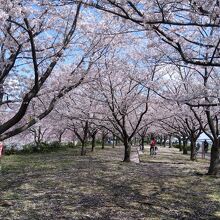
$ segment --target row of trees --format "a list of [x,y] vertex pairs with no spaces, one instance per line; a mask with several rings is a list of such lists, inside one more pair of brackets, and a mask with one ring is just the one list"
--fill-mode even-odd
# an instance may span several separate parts
[[[209,174],[217,174],[219,170],[219,153],[220,149],[219,136],[219,71],[219,9],[219,1],[191,1],[183,0],[178,2],[157,0],[145,1],[113,1],[109,0],[101,1],[76,1],[72,0],[56,1],[45,0],[37,1],[20,0],[2,2],[0,18],[2,22],[0,38],[1,47],[0,70],[0,140],[5,140],[30,128],[36,123],[45,125],[62,130],[63,133],[72,131],[82,142],[88,135],[95,136],[101,127],[104,135],[107,131],[118,137],[123,143],[125,148],[124,161],[129,161],[132,140],[137,136],[144,137],[146,132],[167,135],[174,135],[184,140],[184,147],[187,139],[191,141],[191,159],[195,158],[195,143],[200,133],[205,132],[213,142]],[[209,5],[209,10],[205,10],[205,4]]]
[[[220,65],[219,43],[220,45],[219,30],[220,24],[219,20],[220,14],[220,8],[219,1],[188,0],[184,0],[176,2],[171,1],[155,0],[146,1],[144,0],[136,1],[118,0],[94,1],[82,1],[85,5],[96,8],[106,14],[116,16],[120,18],[125,22],[132,24],[136,28],[141,28],[145,30],[147,35],[147,39],[151,42],[152,47],[156,47],[165,54],[169,61],[179,66],[184,66],[186,70],[193,69],[194,78],[201,78],[203,89],[195,96],[184,98],[180,97],[179,103],[188,105],[198,121],[203,130],[209,136],[213,143],[211,154],[211,161],[209,171],[210,174],[215,174],[219,171],[220,157],[219,122],[218,123],[219,112],[219,90],[218,86],[219,77],[218,68]],[[205,127],[195,109],[196,108],[203,108],[208,126],[208,133]],[[66,1],[69,3],[78,1]]]

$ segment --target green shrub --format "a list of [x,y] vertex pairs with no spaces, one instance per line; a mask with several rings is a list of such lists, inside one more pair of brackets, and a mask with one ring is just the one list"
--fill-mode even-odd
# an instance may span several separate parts
[[[178,149],[180,148],[179,144],[173,144],[171,145],[175,148],[179,148]],[[181,145],[181,147],[182,147],[182,146]]]
[[9,155],[16,154],[18,151],[17,146],[14,144],[10,145],[11,146],[8,145],[4,146],[4,153],[5,155]]
[[[179,144],[173,144],[171,145],[175,148],[179,148],[178,149],[180,148]],[[190,151],[191,150],[191,146],[189,145],[187,145],[187,151]],[[181,147],[182,148],[183,148],[182,144]]]
[[33,148],[34,149],[33,145],[34,147],[34,144],[30,144],[32,143],[24,145],[23,144],[23,149],[16,153],[27,154],[29,154],[34,152]]
[[58,142],[56,141],[49,143],[43,142],[37,145],[36,150],[37,150],[36,152],[42,153],[47,152],[51,152],[56,151],[60,149],[62,145]]
[[44,142],[42,142],[38,144],[34,143],[30,143],[22,146],[22,149],[18,149],[16,145],[14,145],[6,146],[4,152],[5,155],[18,154],[24,154],[41,153],[47,153],[56,151],[61,149],[68,148],[76,148],[80,146],[81,144],[79,141],[75,146],[73,142],[63,143],[61,143],[57,141],[55,141],[50,143]]
[[75,148],[75,147],[80,145],[80,143],[77,143],[76,145],[72,142],[66,142],[68,143],[64,143],[63,146],[67,148]]

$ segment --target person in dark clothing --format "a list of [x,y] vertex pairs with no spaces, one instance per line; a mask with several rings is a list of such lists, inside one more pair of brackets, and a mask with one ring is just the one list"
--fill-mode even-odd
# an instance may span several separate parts
[[204,152],[207,153],[208,151],[208,149],[209,145],[207,141],[205,139],[204,144]]

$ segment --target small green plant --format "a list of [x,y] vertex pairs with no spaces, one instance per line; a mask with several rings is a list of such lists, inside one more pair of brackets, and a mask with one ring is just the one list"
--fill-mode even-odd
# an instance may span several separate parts
[[62,147],[61,143],[55,141],[50,143],[43,142],[39,144],[38,144],[37,148],[37,152],[42,153],[47,152],[51,152],[56,151]]

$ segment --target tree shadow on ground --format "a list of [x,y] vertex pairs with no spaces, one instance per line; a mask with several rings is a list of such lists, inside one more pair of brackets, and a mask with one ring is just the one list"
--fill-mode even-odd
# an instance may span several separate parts
[[114,149],[108,148],[104,150],[99,150],[84,157],[77,156],[72,154],[71,150],[49,154],[25,156],[6,158],[4,162],[5,170],[2,175],[0,180],[1,194],[2,199],[10,201],[12,205],[5,207],[0,206],[0,219],[127,219],[218,219],[220,203],[220,191],[219,187],[220,181],[218,178],[212,178],[208,176],[199,176],[195,174],[200,168],[202,173],[207,166],[207,163],[189,163],[186,161],[181,164],[176,163],[169,158],[165,163],[149,163],[147,162],[138,164],[121,162],[123,152],[122,148],[118,147]]

